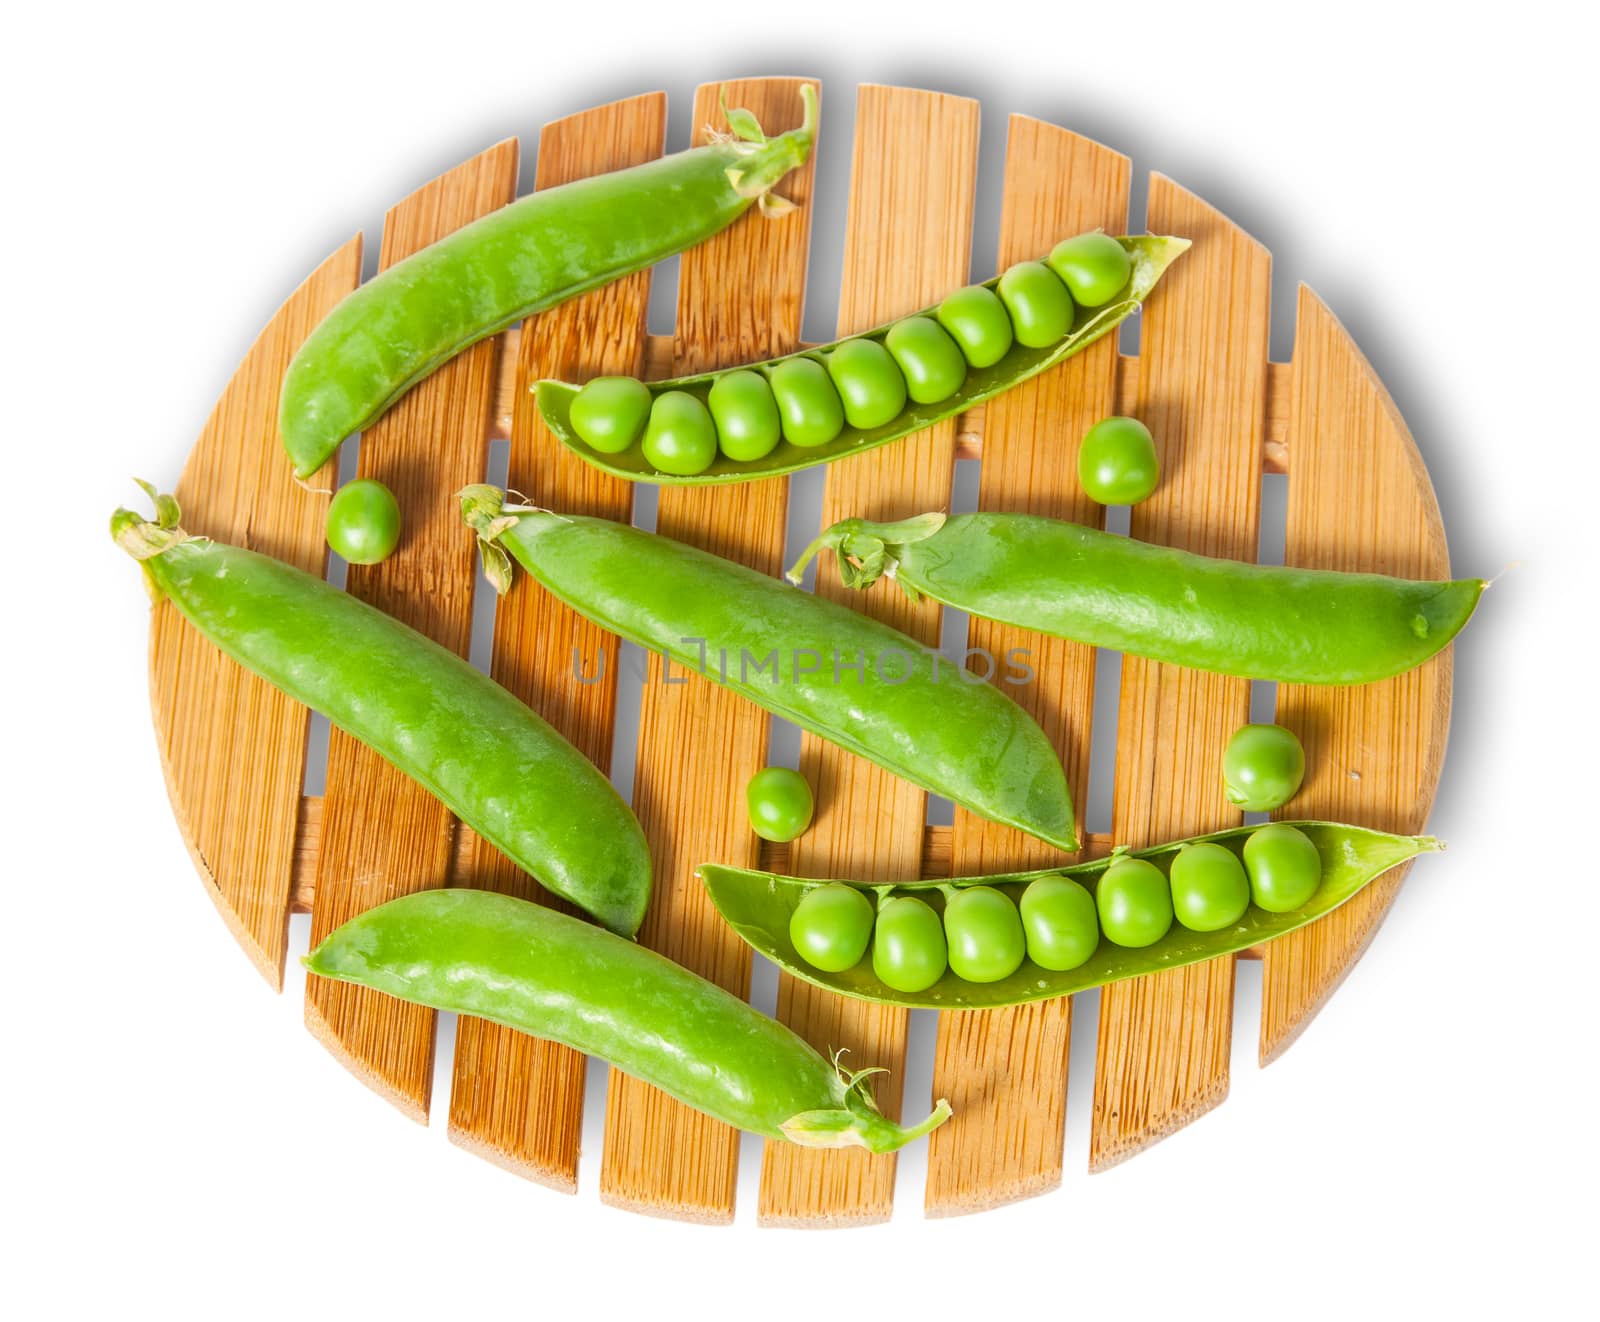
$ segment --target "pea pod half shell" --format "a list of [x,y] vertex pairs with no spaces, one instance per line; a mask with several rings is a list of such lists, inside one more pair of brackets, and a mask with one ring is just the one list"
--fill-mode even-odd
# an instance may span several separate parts
[[1416,581],[1376,574],[1260,565],[1195,554],[1036,515],[981,512],[950,516],[938,512],[884,525],[850,518],[825,529],[787,574],[797,584],[808,561],[824,546],[834,549],[842,582],[861,590],[886,576],[912,596],[924,595],[972,614],[1085,643],[1203,670],[1282,682],[1345,685],[1381,680],[1419,665],[1450,642],[1470,617],[1485,586],[1484,580]]
[[[1188,239],[1159,236],[1130,236],[1117,239],[1132,259],[1131,273],[1125,287],[1103,306],[1079,309],[1065,337],[1044,348],[1028,348],[1017,342],[992,366],[969,368],[963,385],[951,396],[931,405],[908,402],[903,411],[886,424],[866,430],[846,425],[830,442],[814,447],[797,446],[784,439],[765,457],[741,462],[720,454],[706,470],[688,477],[658,472],[637,445],[620,453],[600,453],[589,446],[574,432],[569,411],[582,386],[555,380],[541,380],[534,387],[539,408],[547,425],[560,441],[590,464],[630,481],[685,485],[739,482],[789,473],[894,441],[969,409],[1047,369],[1109,333],[1141,305],[1169,265],[1191,246]],[[731,369],[645,383],[653,398],[669,391],[684,391],[706,402],[717,379]],[[821,362],[845,340],[752,365],[752,369],[769,376],[778,365],[799,357]],[[891,325],[885,325],[848,339],[885,340]],[[998,276],[983,286],[992,290],[1000,284]]]
[[[1322,861],[1322,882],[1305,907],[1273,914],[1252,905],[1237,924],[1212,932],[1197,932],[1175,925],[1153,945],[1131,949],[1103,940],[1087,962],[1066,972],[1049,971],[1026,960],[1016,972],[997,982],[967,983],[949,971],[924,992],[902,993],[876,979],[870,958],[841,973],[823,972],[804,961],[790,940],[790,919],[805,892],[829,882],[710,864],[697,869],[717,910],[752,948],[798,978],[857,999],[912,1007],[950,1009],[998,1007],[1058,997],[1124,979],[1236,953],[1283,935],[1332,911],[1385,871],[1421,853],[1444,847],[1432,837],[1409,837],[1331,822],[1291,822],[1315,844]],[[846,881],[874,898],[887,893],[916,895],[938,906],[944,887],[994,886],[1016,900],[1029,883],[1043,877],[1069,877],[1092,891],[1115,857],[1146,858],[1164,869],[1185,843],[1216,842],[1240,854],[1254,827],[1242,827],[1065,867],[1017,873],[891,884]]]
[[940,1125],[952,1112],[944,1100],[917,1126],[903,1127],[877,1111],[866,1080],[876,1069],[844,1073],[783,1024],[768,1018],[717,985],[644,947],[537,904],[485,890],[447,889],[412,893],[367,911],[334,930],[302,962],[315,974],[365,986],[423,1005],[489,1020],[597,1056],[719,1120],[763,1136],[815,1147],[862,1147],[874,1152],[892,1152]]
[[322,467],[346,436],[370,424],[415,384],[464,348],[527,317],[692,247],[724,229],[757,202],[765,215],[781,215],[793,205],[771,193],[777,182],[807,159],[815,139],[818,112],[815,89],[805,85],[805,122],[796,129],[768,140],[747,110],[726,111],[732,132],[715,142],[639,165],[540,190],[482,217],[377,274],[341,301],[308,337],[288,366],[280,399],[280,433],[297,475],[305,478]]
[[594,622],[918,785],[1067,850],[1077,848],[1071,797],[1059,759],[1047,736],[1019,705],[954,662],[877,620],[692,546],[611,521],[506,505],[501,489],[474,485],[461,492],[463,518],[477,534],[487,576],[499,591],[509,588],[512,557],[551,593]]
[[156,523],[123,508],[110,524],[115,542],[140,562],[153,595],[165,596],[200,633],[242,665],[363,742],[434,794],[468,825],[542,883],[620,933],[632,934],[642,921],[650,891],[652,864],[643,831],[627,805],[593,763],[515,696],[453,652],[358,598],[277,559],[182,531],[176,500],[147,488],[158,504]]

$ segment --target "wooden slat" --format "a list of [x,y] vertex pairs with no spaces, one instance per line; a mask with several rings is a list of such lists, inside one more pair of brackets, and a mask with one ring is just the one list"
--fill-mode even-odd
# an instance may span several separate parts
[[[864,85],[858,95],[855,147],[839,321],[840,334],[849,334],[931,303],[966,279],[969,261],[979,118],[976,101],[906,89]],[[926,795],[907,782],[809,734],[802,738],[801,769],[815,789],[820,809],[812,829],[790,846],[792,867],[804,875],[915,877],[921,861]],[[765,1148],[759,1212],[763,1223],[818,1225],[883,1221],[892,1211],[895,1159],[854,1150],[814,1150],[769,1141]],[[822,511],[824,525],[847,515],[887,520],[947,506],[954,459],[954,424],[946,422],[899,443],[841,461],[828,468]],[[876,1091],[885,1114],[898,1115],[902,1099],[907,1012],[843,998],[781,975],[777,1014],[821,1050],[849,1049],[852,1065],[886,1066]],[[929,645],[939,643],[939,608],[929,600],[914,606],[899,593],[856,594],[841,588],[832,572],[819,575],[820,592],[878,616]]]
[[[639,940],[741,996],[748,992],[749,948],[722,922],[693,873],[708,858],[754,864],[758,841],[748,829],[743,799],[745,782],[765,763],[770,720],[762,709],[694,675],[685,683],[664,684],[659,656],[651,656],[641,713],[634,799],[655,863],[654,894]],[[673,372],[697,371],[787,352],[798,345],[812,206],[813,165],[809,163],[778,188],[800,208],[780,221],[768,221],[753,211],[720,235],[684,254],[680,267]],[[692,1221],[725,1222],[733,1216],[739,1144],[738,1132],[615,1070],[609,1077],[600,1197],[609,1204]],[[661,488],[657,531],[775,575],[780,571],[785,534],[788,481],[780,479],[729,488]],[[698,88],[694,110],[697,140],[722,119],[718,94],[725,88],[729,104],[751,108],[769,133],[785,131],[801,121],[800,78],[737,81]]]
[[[1289,440],[1296,457],[1290,480],[1285,559],[1289,564],[1427,578],[1449,577],[1448,551],[1433,488],[1404,422],[1377,376],[1327,307],[1304,285],[1299,292]],[[1377,683],[1341,689],[1287,684],[1278,688],[1278,721],[1297,732],[1306,750],[1307,780],[1291,805],[1294,816],[1326,817],[1408,834],[1422,831],[1435,793],[1446,743],[1451,685],[1451,656],[1449,649],[1410,673]],[[1326,918],[1265,947],[1260,1054],[1263,1065],[1285,1050],[1338,985],[1371,941],[1407,869],[1392,871]]]
[[[303,784],[309,711],[241,667],[190,628],[165,600],[153,608],[150,648],[151,697],[161,759],[172,807],[194,863],[227,926],[274,991],[282,988],[297,819]],[[186,530],[252,548],[320,576],[325,566],[324,502],[295,485],[277,434],[278,398],[286,365],[312,328],[359,282],[362,244],[358,234],[327,258],[284,303],[253,344],[218,401],[187,461],[176,490]]]
[[[1258,544],[1270,300],[1270,257],[1258,243],[1201,200],[1159,175],[1152,177],[1147,222],[1149,231],[1190,237],[1195,247],[1170,271],[1143,316],[1138,409],[1157,439],[1164,475],[1154,495],[1131,511],[1131,536],[1217,556],[1254,560]],[[1231,957],[1112,985],[1102,991],[1090,1164],[1096,1170],[1118,1162],[1220,1103],[1228,1089],[1234,969]],[[1242,817],[1224,798],[1219,769],[1227,738],[1249,718],[1249,682],[1131,657],[1123,658],[1112,829],[1119,843],[1143,845],[1236,824]]]
[[[483,476],[497,360],[496,345],[484,341],[452,360],[412,390],[361,438],[360,475],[379,478],[395,493],[406,523],[400,548],[381,565],[350,567],[346,588],[464,656],[471,640],[472,538],[463,536],[453,492]],[[437,798],[337,728],[330,739],[324,807],[323,835],[311,937],[313,944],[350,917],[399,894],[446,883],[454,821]],[[306,1025],[355,1074],[414,1118],[426,1121],[431,1080],[435,1013],[361,987],[309,976],[306,1003]],[[380,263],[384,268],[515,197],[517,150],[515,139],[503,142],[429,183],[392,209],[386,218]]]
[[[940,1014],[934,1070],[934,1095],[950,1098],[955,1116],[930,1137],[925,1208],[930,1216],[982,1210],[1053,1188],[1061,1181],[1071,999],[1063,998],[1005,1009]],[[1077,449],[1085,430],[1114,411],[1118,356],[1115,337],[1107,337],[1050,372],[992,401],[987,408],[978,500],[981,509],[1025,512],[1101,526],[1104,511],[1084,494],[1077,478]],[[1059,128],[1023,116],[1011,117],[997,269],[1041,255],[1062,237],[1098,227],[1117,234],[1126,230],[1131,167],[1127,158]],[[1036,675],[1031,683],[1006,689],[1041,725],[1061,754],[1075,802],[1081,809],[1087,788],[1095,649],[974,617],[969,622],[968,645],[1004,662],[1013,649],[1023,649]],[[954,818],[952,872],[958,876],[1048,866],[1071,859],[1023,832],[986,821],[957,806]]]
[[[595,375],[638,373],[643,359],[650,274],[643,271],[529,320],[518,337],[520,355],[508,373],[514,384],[508,484],[535,506],[628,522],[634,497],[631,485],[585,463],[547,434],[527,384],[545,376],[579,381]],[[586,1063],[580,1053],[474,1017],[458,1021],[449,1124],[452,1141],[514,1172],[568,1192],[576,1192]],[[559,601],[529,576],[519,575],[515,589],[496,604],[491,674],[542,715],[599,767],[608,769],[612,748],[618,669],[618,640]],[[613,103],[548,124],[541,133],[535,180],[539,189],[652,160],[664,150],[666,97],[658,92]],[[489,844],[462,829],[473,843],[451,882],[553,903],[554,898]]]

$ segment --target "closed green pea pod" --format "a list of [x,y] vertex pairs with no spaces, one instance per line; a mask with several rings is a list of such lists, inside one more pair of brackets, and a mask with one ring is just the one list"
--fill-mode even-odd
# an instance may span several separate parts
[[642,449],[646,458],[661,472],[677,475],[693,475],[708,468],[717,455],[716,429],[706,406],[696,397],[686,392],[670,392],[656,397],[646,426]]
[[1052,344],[1064,336],[1074,319],[1074,305],[1066,287],[1044,264],[1037,262],[1021,262],[1011,267],[1001,276],[997,292],[1012,321],[1016,342],[1026,347],[1039,348]]
[[940,1125],[951,1113],[943,1100],[923,1123],[907,1128],[884,1116],[873,1103],[868,1080],[874,1069],[844,1073],[786,1026],[757,1012],[738,997],[647,948],[542,905],[488,891],[444,888],[408,895],[367,911],[334,930],[303,961],[311,972],[445,1011],[485,1019],[592,1055],[725,1123],[766,1137],[812,1147],[857,1147],[889,1153]]
[[770,216],[792,209],[771,192],[783,177],[806,162],[815,139],[819,108],[814,87],[800,88],[806,114],[800,127],[768,139],[746,111],[728,111],[731,132],[708,144],[648,162],[531,193],[443,237],[364,282],[329,313],[297,350],[284,376],[279,413],[280,434],[297,476],[306,478],[329,460],[345,437],[368,426],[415,384],[471,344],[543,310],[698,244],[730,225],[754,205]]
[[692,546],[608,520],[507,505],[500,489],[476,485],[461,492],[463,519],[478,535],[486,573],[498,591],[509,590],[512,557],[558,598],[594,622],[708,679],[926,789],[1069,850],[1077,847],[1072,802],[1058,755],[1038,724],[996,685],[970,682],[971,676],[904,634],[868,616]]
[[647,387],[635,378],[610,376],[595,378],[584,385],[572,402],[571,417],[573,429],[590,448],[601,453],[614,454],[626,451],[640,438],[651,411],[652,398]]
[[1482,580],[1414,581],[1381,575],[1251,564],[1195,554],[1036,515],[981,512],[949,516],[933,513],[891,523],[846,519],[823,531],[788,573],[793,582],[821,547],[836,549],[845,585],[865,589],[886,575],[901,589],[975,615],[1100,647],[1224,674],[1296,683],[1355,684],[1386,678],[1418,666],[1450,642],[1470,617],[1486,584]]
[[907,383],[891,354],[877,340],[862,338],[842,342],[827,358],[827,370],[839,394],[847,421],[853,427],[868,430],[887,424],[900,414],[907,400]]
[[1014,332],[1010,318],[1000,298],[987,286],[975,285],[955,291],[940,304],[937,313],[937,321],[955,340],[969,365],[975,369],[987,368],[999,362],[1010,349],[1014,341]]
[[846,422],[841,400],[822,365],[808,356],[782,360],[771,369],[769,378],[779,411],[784,439],[797,447],[812,448],[826,444],[837,436]]
[[350,734],[430,791],[475,832],[544,885],[618,932],[632,934],[642,921],[650,890],[651,861],[643,830],[604,775],[534,711],[463,658],[366,602],[313,575],[253,551],[182,532],[173,498],[159,496],[157,524],[122,509],[113,516],[112,533],[119,546],[140,562],[151,590],[161,595],[203,636],[243,666]]
[[967,366],[958,344],[932,319],[924,315],[906,318],[890,327],[885,338],[886,345],[905,378],[909,397],[918,404],[936,404],[954,395],[960,388],[966,376]]
[[707,404],[716,428],[718,447],[725,456],[736,461],[750,461],[762,458],[777,446],[781,438],[781,426],[777,405],[770,386],[761,373],[742,370],[719,376],[709,391]]

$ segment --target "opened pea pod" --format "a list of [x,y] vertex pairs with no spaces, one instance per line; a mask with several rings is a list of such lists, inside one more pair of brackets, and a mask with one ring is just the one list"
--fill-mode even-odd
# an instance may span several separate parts
[[1227,830],[1055,869],[898,883],[800,878],[706,863],[697,870],[715,907],[751,947],[798,978],[857,999],[910,1007],[950,1009],[991,1008],[1053,998],[1141,975],[1235,954],[1284,935],[1331,912],[1392,867],[1444,846],[1431,837],[1397,835],[1334,822],[1298,821]]
[[1021,262],[993,280],[957,290],[939,304],[862,334],[752,365],[649,383],[625,377],[601,377],[582,386],[550,379],[533,385],[542,417],[561,442],[594,466],[628,480],[667,484],[730,483],[784,474],[894,441],[971,408],[1051,367],[1107,334],[1142,305],[1169,265],[1191,245],[1187,239],[1156,236],[1116,237],[1096,232],[1062,240],[1043,262]]

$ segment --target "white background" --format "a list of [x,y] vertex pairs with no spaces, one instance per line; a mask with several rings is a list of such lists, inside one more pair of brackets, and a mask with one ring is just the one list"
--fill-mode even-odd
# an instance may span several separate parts
[[[1116,1315],[1571,1314],[1595,1236],[1593,700],[1595,409],[1594,23],[1590,6],[1438,7],[1160,4],[774,7],[388,4],[353,14],[283,1],[249,7],[34,9],[6,20],[2,430],[10,469],[6,751],[4,1207],[0,1305],[13,1317],[119,1314],[141,1300],[171,1317],[402,1310],[406,1316],[552,1315],[558,1310],[834,1315],[884,1301],[914,1316],[1117,1311]],[[145,603],[136,572],[106,540],[105,519],[138,474],[170,486],[213,401],[261,325],[308,270],[362,226],[374,253],[382,209],[430,177],[503,136],[523,134],[526,180],[540,123],[610,98],[664,86],[672,95],[672,144],[685,142],[690,89],[717,76],[820,74],[826,97],[809,336],[831,332],[854,84],[898,81],[982,98],[986,152],[974,270],[991,272],[1004,114],[1020,110],[1077,128],[1165,172],[1231,214],[1274,253],[1274,356],[1288,355],[1297,281],[1324,295],[1391,387],[1434,476],[1458,572],[1503,575],[1460,642],[1450,754],[1431,827],[1452,849],[1418,866],[1370,953],[1302,1040],[1268,1071],[1254,1065],[1259,972],[1241,972],[1232,1095],[1221,1109],[1119,1169],[1086,1176],[1093,1001],[1077,1017],[1064,1187],[1047,1197],[957,1222],[921,1217],[922,1149],[903,1155],[897,1215],[887,1227],[822,1236],[754,1227],[758,1144],[746,1144],[736,1227],[716,1230],[641,1219],[598,1204],[599,1129],[590,1123],[578,1197],[561,1197],[471,1159],[444,1140],[446,1069],[426,1132],[365,1091],[303,1031],[298,976],[275,998],[228,937],[191,869],[162,788],[145,692]],[[928,1093],[925,1034],[909,1065],[909,1096]]]

